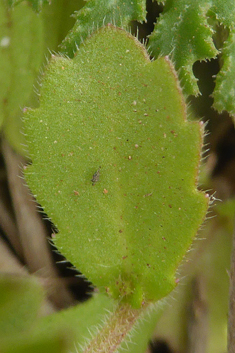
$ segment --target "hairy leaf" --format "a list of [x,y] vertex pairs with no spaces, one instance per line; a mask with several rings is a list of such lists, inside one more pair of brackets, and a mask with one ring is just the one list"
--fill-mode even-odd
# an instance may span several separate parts
[[222,0],[213,0],[209,2],[208,0],[206,1],[210,6],[210,9],[208,13],[209,16],[218,20],[219,24],[221,24],[226,27],[233,27],[235,19],[234,18],[235,14],[235,10],[234,1],[232,0],[227,0],[226,2]]
[[216,81],[216,85],[215,90],[213,94],[214,100],[214,108],[221,112],[226,110],[235,117],[235,100],[234,89],[235,67],[235,47],[234,43],[235,37],[235,32],[234,28],[235,24],[235,8],[234,1],[230,0],[225,2],[221,0],[213,0],[211,9],[209,13],[212,18],[215,17],[220,26],[222,26],[229,32],[227,40],[224,43],[221,50],[221,56],[220,58],[222,66],[221,70],[217,76]]
[[89,0],[83,8],[75,14],[76,22],[72,30],[67,36],[61,46],[63,52],[72,57],[77,50],[77,48],[86,38],[89,35],[94,31],[106,24],[111,23],[123,27],[127,27],[132,20],[145,21],[146,7],[145,0],[97,0]]
[[154,32],[151,34],[149,43],[151,54],[156,57],[165,55],[169,55],[173,61],[177,70],[179,70],[179,76],[186,94],[198,94],[199,92],[196,81],[196,79],[193,74],[192,67],[195,61],[214,58],[218,53],[213,43],[212,37],[213,35],[213,28],[208,24],[207,13],[209,9],[211,1],[199,0],[200,1],[184,0],[174,0],[172,1],[166,1],[164,12],[161,15],[155,26]]
[[82,46],[73,60],[54,56],[46,70],[41,95],[40,109],[29,110],[25,117],[26,132],[28,136],[29,150],[33,163],[26,172],[26,178],[32,191],[60,232],[55,237],[55,243],[64,255],[101,290],[116,298],[124,297],[134,305],[139,306],[142,302],[160,299],[175,287],[175,271],[191,243],[207,209],[206,195],[196,190],[198,168],[202,138],[202,129],[199,124],[186,122],[186,108],[176,75],[169,61],[164,58],[151,62],[143,46],[125,31],[109,26],[102,29]]
[[160,19],[156,24],[154,32],[150,35],[150,47],[153,55],[156,57],[163,55],[170,55],[179,74],[184,90],[187,95],[192,94],[198,94],[199,90],[197,86],[197,81],[193,74],[192,67],[195,61],[200,60],[205,60],[213,58],[219,53],[213,43],[213,36],[215,32],[216,25],[223,26],[230,32],[229,37],[223,48],[221,57],[223,65],[222,71],[220,72],[216,81],[216,87],[214,95],[215,101],[214,107],[220,111],[227,110],[234,115],[235,111],[234,107],[235,103],[234,98],[233,79],[235,76],[234,63],[235,59],[234,54],[234,42],[235,8],[233,0],[224,1],[220,0],[205,1],[205,0],[196,1],[188,0],[167,0],[165,4],[164,12],[160,15]]
[[216,80],[216,85],[215,90],[213,94],[214,100],[214,107],[220,112],[226,110],[234,116],[235,116],[235,84],[234,86],[235,78],[235,29],[233,28],[230,32],[227,40],[224,45],[223,49],[223,53],[222,60],[223,61],[222,68],[218,74]]

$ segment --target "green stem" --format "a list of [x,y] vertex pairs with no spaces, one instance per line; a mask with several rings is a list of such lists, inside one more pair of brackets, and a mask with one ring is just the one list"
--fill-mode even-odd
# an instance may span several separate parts
[[125,339],[128,334],[131,330],[142,313],[146,308],[146,306],[139,309],[134,309],[128,304],[121,302],[113,314],[109,319],[105,326],[98,334],[89,344],[84,351],[84,353],[96,353],[100,352],[105,353],[110,353],[115,352],[120,345]]
[[233,353],[235,348],[235,221],[234,224],[233,238],[232,249],[231,261],[230,280],[229,305],[228,324],[228,353]]

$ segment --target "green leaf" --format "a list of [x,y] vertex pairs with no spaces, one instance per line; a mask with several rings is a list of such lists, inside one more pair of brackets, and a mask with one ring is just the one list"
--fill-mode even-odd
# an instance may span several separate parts
[[223,25],[225,27],[231,27],[231,29],[234,25],[235,17],[235,10],[234,1],[232,0],[227,0],[226,2],[222,0],[213,0],[210,2],[207,0],[208,4],[210,4],[210,10],[208,13],[209,16],[218,20],[219,24]]
[[131,20],[143,21],[145,20],[146,12],[146,1],[144,0],[88,0],[86,5],[79,11],[75,14],[76,22],[72,30],[67,36],[61,46],[63,52],[71,57],[72,57],[82,42],[95,30],[109,23],[113,23],[118,26],[127,28]]
[[109,319],[113,314],[117,307],[117,303],[110,299],[104,294],[96,294],[96,295],[83,304],[72,307],[66,310],[61,311],[40,319],[36,330],[43,335],[48,331],[57,331],[62,329],[71,334],[70,341],[72,341],[71,348],[72,346],[71,352],[77,353],[80,349],[83,353],[85,346],[89,345],[93,338],[101,332],[108,322]]
[[215,104],[215,108],[221,111],[226,109],[234,115],[234,96],[230,84],[234,76],[234,42],[235,8],[233,0],[224,1],[220,0],[202,0],[198,1],[190,0],[167,0],[164,11],[161,15],[155,26],[154,32],[150,35],[150,47],[152,54],[156,57],[164,55],[169,55],[173,61],[177,70],[179,70],[179,74],[184,90],[187,95],[200,93],[197,85],[197,81],[193,74],[192,67],[197,60],[205,60],[215,58],[218,53],[213,43],[213,37],[215,30],[216,24],[221,25],[231,30],[229,37],[222,52],[222,59],[224,62],[224,66],[216,81]]
[[176,70],[179,70],[179,75],[184,91],[187,95],[200,93],[197,86],[197,81],[193,74],[192,67],[195,61],[200,60],[204,60],[214,58],[218,52],[214,46],[212,37],[214,32],[212,27],[208,22],[207,14],[210,7],[211,1],[200,0],[196,1],[192,0],[167,0],[164,10],[155,26],[154,32],[151,34],[149,43],[151,54],[155,56],[156,58],[160,56],[169,55],[175,65]]
[[33,12],[26,4],[21,4],[13,10],[8,10],[4,0],[0,0],[0,64],[1,68],[0,75],[0,126],[3,127],[5,135],[13,146],[18,150],[22,150],[21,144],[23,140],[23,136],[21,132],[21,122],[20,118],[22,114],[22,109],[28,102],[33,90],[33,84],[43,59],[43,25],[40,17]]
[[73,24],[74,20],[70,18],[70,14],[81,6],[81,0],[70,0],[65,2],[61,0],[54,1],[51,6],[45,6],[40,14],[35,14],[29,6],[25,3],[21,3],[13,9],[8,9],[4,0],[0,0],[0,63],[2,69],[0,75],[1,82],[0,93],[0,126],[4,128],[4,133],[11,145],[20,152],[24,154],[22,147],[25,143],[22,133],[22,109],[27,105],[38,106],[37,98],[33,88],[36,82],[40,67],[48,54],[48,48],[51,50],[58,50],[58,45],[65,36]]
[[11,337],[8,341],[1,342],[1,353],[42,353],[46,352],[55,353],[66,353],[71,352],[71,343],[72,336],[69,337],[70,334],[61,330],[57,332],[46,331],[43,335],[36,334],[31,331],[29,332],[27,331],[20,335],[16,335]]
[[73,336],[73,332],[65,333],[63,329],[67,327],[65,322],[49,331],[45,326],[43,332],[40,327],[40,323],[43,318],[40,319],[40,312],[42,307],[45,294],[37,279],[30,277],[22,277],[6,276],[2,275],[0,278],[0,341],[1,353],[42,353],[46,352],[55,353],[64,353],[68,352],[68,348],[72,346],[71,340]]
[[214,100],[214,108],[221,112],[227,110],[231,115],[235,116],[235,98],[234,89],[235,67],[235,47],[234,43],[235,37],[235,10],[234,1],[230,0],[225,2],[221,0],[214,0],[210,13],[211,17],[215,16],[219,24],[224,26],[223,27],[229,32],[227,40],[223,43],[221,51],[221,60],[222,68],[217,76],[216,81],[216,85],[215,90],[213,94]]
[[[38,326],[38,332],[52,331],[64,327],[64,331],[70,331],[74,334],[71,339],[73,341],[71,353],[85,352],[88,346],[90,351],[94,352],[99,351],[97,344],[98,342],[102,348],[102,352],[110,352],[116,341],[117,345],[114,351],[119,352],[126,351],[128,346],[128,352],[142,353],[146,350],[149,340],[153,333],[156,323],[159,318],[163,304],[151,305],[143,310],[136,310],[137,316],[136,322],[127,325],[128,330],[123,330],[123,321],[117,319],[117,313],[118,307],[117,302],[110,299],[104,294],[95,294],[94,297],[82,305],[78,305],[46,317],[42,318]],[[126,313],[124,311],[123,316],[124,321],[128,320]],[[112,321],[116,321],[116,327],[112,325]],[[117,336],[113,335],[116,330]],[[122,306],[121,312],[124,310]]]
[[170,292],[175,286],[175,271],[192,241],[200,224],[204,219],[208,202],[204,194],[196,190],[202,138],[202,128],[199,124],[187,122],[185,103],[174,71],[170,62],[165,58],[151,62],[143,46],[133,37],[123,30],[108,25],[86,41],[73,60],[65,58],[53,56],[44,76],[39,110],[29,110],[25,117],[25,131],[28,137],[29,150],[33,163],[26,172],[26,179],[33,193],[37,194],[37,199],[59,230],[54,240],[61,252],[102,291],[116,298],[124,297],[135,306],[140,306],[142,302],[158,300]]
[[32,326],[34,322],[37,317],[43,298],[43,292],[41,286],[37,282],[31,278],[20,278],[1,276],[0,279],[0,340],[8,335],[11,336],[18,333],[22,332],[28,329]]
[[[32,352],[36,353],[51,352],[59,353],[84,351],[84,348],[93,343],[96,337],[100,335],[105,334],[109,331],[109,326],[115,316],[115,312],[117,309],[117,302],[107,298],[105,294],[97,294],[91,299],[85,303],[41,318],[38,316],[43,297],[43,292],[41,287],[34,278],[26,278],[2,277],[0,281],[0,339],[1,353],[21,353]],[[121,336],[121,347],[128,346],[128,350],[142,353],[147,346],[148,341],[153,331],[160,312],[154,305],[141,313],[134,326],[128,326],[128,332]],[[113,344],[113,342],[107,341],[105,345]],[[123,327],[119,327],[116,331],[120,332]],[[138,345],[138,351],[136,346],[136,342]],[[122,317],[126,320],[126,316]]]
[[53,52],[56,51],[58,52],[59,48],[58,48],[62,41],[68,33],[69,30],[74,26],[75,20],[72,16],[75,10],[80,9],[84,4],[84,0],[57,0],[51,2],[50,6],[45,6],[40,14],[43,19],[44,32],[45,48],[45,52],[48,57],[48,49]]
[[[50,2],[50,0],[27,0],[29,4],[31,4],[33,9],[35,10],[33,11],[39,12],[45,4],[49,4]],[[7,0],[8,4],[8,6],[13,6],[17,5],[23,1],[24,0]]]
[[221,112],[226,110],[234,116],[235,116],[235,88],[234,84],[235,80],[235,29],[232,29],[229,34],[228,38],[224,45],[223,50],[223,54],[222,59],[223,63],[222,68],[218,74],[216,80],[216,86],[213,94],[214,100],[214,108]]

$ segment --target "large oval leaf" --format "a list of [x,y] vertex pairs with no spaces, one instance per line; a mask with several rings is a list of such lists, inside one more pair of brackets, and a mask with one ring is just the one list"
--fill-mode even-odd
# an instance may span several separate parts
[[29,150],[33,163],[26,172],[26,178],[31,189],[59,230],[54,241],[64,255],[71,261],[99,288],[116,298],[124,297],[138,307],[143,301],[157,300],[171,291],[175,285],[175,270],[191,243],[207,209],[207,200],[204,194],[196,190],[198,168],[202,138],[202,129],[198,123],[187,122],[185,105],[175,72],[167,58],[151,62],[143,46],[127,32],[108,25],[86,41],[73,60],[54,56],[47,68],[43,82],[40,109],[29,110],[25,117],[26,132],[28,136]]

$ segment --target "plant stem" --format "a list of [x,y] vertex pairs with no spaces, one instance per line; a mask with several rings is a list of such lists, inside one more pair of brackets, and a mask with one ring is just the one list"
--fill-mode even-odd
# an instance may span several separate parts
[[142,313],[146,308],[146,307],[139,309],[134,309],[128,304],[124,303],[120,303],[116,310],[113,314],[109,319],[105,326],[98,334],[89,344],[84,351],[84,353],[96,353],[100,352],[105,353],[110,353],[115,352],[120,345],[125,339],[131,330]]
[[206,284],[205,279],[202,274],[198,274],[192,281],[192,301],[190,307],[190,315],[188,325],[188,346],[187,353],[203,353],[207,352],[208,334],[208,305],[206,295]]
[[234,224],[234,229],[233,234],[232,249],[231,264],[230,281],[229,300],[229,304],[228,325],[228,353],[234,353],[235,351],[235,221]]

